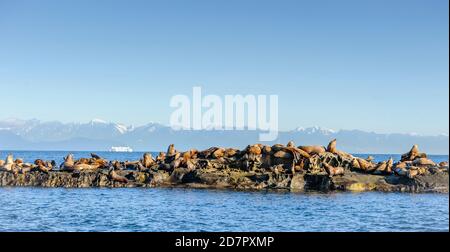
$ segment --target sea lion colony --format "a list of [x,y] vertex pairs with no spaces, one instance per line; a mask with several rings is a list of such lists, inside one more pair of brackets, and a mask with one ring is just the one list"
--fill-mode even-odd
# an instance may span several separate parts
[[399,176],[411,179],[417,176],[446,172],[448,175],[448,162],[442,162],[438,164],[427,158],[426,154],[420,152],[418,146],[414,145],[410,151],[402,155],[400,161],[395,163],[392,158],[375,164],[370,156],[366,159],[355,157],[350,154],[337,149],[337,142],[335,138],[327,147],[321,146],[297,146],[291,141],[287,145],[277,144],[271,146],[260,144],[249,145],[243,150],[227,148],[212,147],[206,150],[200,151],[193,149],[183,152],[178,152],[173,144],[169,146],[167,152],[162,152],[155,158],[149,153],[145,153],[139,161],[108,161],[93,153],[90,158],[82,158],[75,160],[73,154],[69,154],[58,168],[54,161],[37,160],[33,163],[26,163],[21,159],[14,159],[12,155],[8,155],[6,160],[0,160],[0,171],[10,172],[15,175],[33,172],[47,173],[54,171],[69,173],[104,172],[110,180],[120,183],[129,183],[129,177],[118,173],[137,171],[147,173],[152,173],[160,171],[176,176],[179,174],[183,175],[200,170],[217,170],[228,169],[245,172],[253,172],[259,174],[269,174],[273,176],[293,176],[298,173],[305,174],[325,174],[330,177],[341,176],[348,172],[353,172],[386,176]]

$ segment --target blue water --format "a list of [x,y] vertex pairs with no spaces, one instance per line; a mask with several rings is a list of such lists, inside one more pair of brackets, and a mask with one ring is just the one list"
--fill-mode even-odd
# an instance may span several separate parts
[[0,231],[449,231],[449,195],[443,194],[359,193],[305,194],[282,193],[246,192],[210,190],[178,189],[88,189],[0,188]]
[[[263,192],[246,192],[215,190],[178,189],[156,188],[149,189],[129,188],[102,189],[98,188],[86,189],[40,188],[0,188],[0,231],[449,231],[449,194],[439,194],[379,193],[375,192],[359,193],[310,193],[306,194]],[[31,161],[37,158],[52,159],[61,161],[66,152],[12,152],[15,156]],[[118,153],[98,152],[107,159],[131,160],[138,159],[143,153]],[[436,161],[448,160],[448,156],[431,156]],[[87,157],[89,152],[73,152],[78,157]],[[377,160],[386,160],[390,155],[374,155]],[[1,152],[0,158],[4,158],[6,152]]]

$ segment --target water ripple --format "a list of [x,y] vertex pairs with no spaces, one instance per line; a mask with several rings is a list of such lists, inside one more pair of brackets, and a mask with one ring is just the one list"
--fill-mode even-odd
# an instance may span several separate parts
[[374,193],[339,193],[323,194],[319,193],[303,194],[223,191],[216,190],[168,189],[88,189],[0,188],[0,231],[185,231],[449,231],[449,195],[442,194]]

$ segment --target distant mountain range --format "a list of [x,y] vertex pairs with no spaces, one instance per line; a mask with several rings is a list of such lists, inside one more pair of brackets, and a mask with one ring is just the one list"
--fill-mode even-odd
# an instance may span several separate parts
[[[158,151],[165,150],[169,144],[173,143],[179,150],[185,150],[190,148],[205,149],[212,146],[221,146],[242,148],[251,143],[257,142],[259,131],[219,131],[215,130],[189,131],[176,131],[167,126],[156,123],[151,123],[136,127],[95,119],[87,123],[62,123],[57,121],[43,122],[35,120],[6,119],[8,120],[0,120],[0,150],[36,150],[107,151],[113,146],[128,146],[137,151]],[[277,140],[266,144],[285,143],[292,140],[299,145],[307,145],[316,144],[325,145],[334,138],[338,138],[338,147],[345,151],[353,153],[404,153],[414,144],[419,144],[423,151],[432,154],[449,154],[449,135],[425,136],[410,134],[381,134],[356,130],[342,130],[336,131],[319,127],[311,127],[307,128],[300,128],[290,131],[280,132]]]

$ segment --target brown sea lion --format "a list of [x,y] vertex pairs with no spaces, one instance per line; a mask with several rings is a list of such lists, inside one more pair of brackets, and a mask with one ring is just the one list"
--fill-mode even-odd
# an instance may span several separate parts
[[3,167],[5,164],[5,160],[0,159],[0,167]]
[[90,163],[89,159],[85,158],[81,158],[77,160],[76,159],[75,164],[88,164]]
[[296,147],[294,142],[293,141],[289,141],[287,145],[287,147]]
[[418,175],[419,175],[420,172],[419,169],[410,169],[406,171],[406,176],[411,179]]
[[73,170],[84,171],[91,171],[96,170],[100,167],[98,165],[94,165],[82,163],[80,164],[76,164],[73,166]]
[[383,161],[379,163],[374,167],[374,168],[375,171],[373,172],[379,174],[384,173],[387,168],[387,162],[385,161]]
[[337,150],[335,150],[334,154],[335,154],[343,158],[350,159],[354,158],[352,157],[354,156],[350,154],[343,151]]
[[145,168],[149,168],[154,165],[155,162],[151,154],[149,153],[144,153],[142,158],[141,163]]
[[326,152],[326,151],[325,147],[321,146],[299,146],[298,148],[306,152],[311,155],[318,155]]
[[389,174],[391,174],[393,171],[393,164],[394,162],[392,156],[387,162],[387,166],[385,172]]
[[14,161],[13,155],[11,154],[9,154],[6,159],[6,160],[1,168],[6,170],[9,171],[13,171],[16,165]]
[[236,156],[239,152],[239,150],[232,148],[227,148],[225,151],[225,156],[230,158]]
[[126,177],[122,176],[121,176],[118,174],[117,173],[114,169],[111,169],[109,173],[109,175],[111,179],[111,180],[122,183],[128,183],[128,179]]
[[352,163],[351,165],[353,169],[361,169],[360,165],[359,164],[358,159],[354,158],[352,159]]
[[440,168],[448,168],[449,167],[449,163],[446,161],[442,161],[444,162],[440,162],[439,165]]
[[64,158],[64,162],[61,164],[60,169],[60,170],[67,171],[73,171],[74,169],[75,162],[74,161],[73,154],[69,154]]
[[177,152],[174,147],[174,144],[170,144],[166,153],[166,156],[174,156]]
[[[40,171],[48,173],[53,168],[51,164],[48,163],[50,162],[46,162],[40,159],[38,159],[34,161],[34,163],[37,169]],[[51,166],[48,166],[49,165]]]
[[415,160],[414,158],[413,165],[420,166],[436,166],[436,165],[432,160],[425,158],[416,158]]
[[335,154],[336,152],[337,139],[332,140],[330,143],[329,143],[327,148],[326,151],[331,153]]
[[252,146],[248,146],[247,149],[247,153],[255,155],[261,155],[262,151],[260,146],[258,145],[250,145]]
[[293,156],[290,152],[286,152],[286,151],[281,150],[276,152],[272,155],[276,158],[288,159],[292,159],[293,157]]
[[373,163],[361,158],[356,158],[358,162],[360,168],[365,171],[369,171],[373,170],[373,165],[374,167]]
[[413,146],[409,152],[402,155],[401,157],[401,161],[412,161],[417,157],[426,157],[426,155],[425,153],[421,153],[419,152],[419,148],[417,144],[415,145],[413,145]]
[[410,166],[411,164],[412,166],[412,162],[410,161],[402,161],[404,162],[400,162],[395,164],[395,168],[396,168],[404,169]]
[[368,162],[372,162],[374,159],[374,157],[372,156],[368,156],[365,160]]
[[34,165],[27,163],[26,163],[20,168],[20,172],[23,174],[25,174],[31,171],[34,167]]
[[286,147],[282,144],[276,144],[271,147],[271,151],[276,152],[284,149]]
[[164,162],[165,158],[166,158],[166,154],[163,152],[159,152],[159,154],[156,159],[157,164],[158,163],[160,163]]
[[210,147],[212,148],[209,148],[205,150],[199,152],[198,155],[199,158],[206,159],[211,158],[211,155],[219,148],[215,147]]
[[331,178],[332,177],[338,175],[343,175],[345,173],[345,169],[342,167],[334,167],[326,163],[323,163],[325,170]]
[[214,159],[217,159],[221,158],[225,156],[225,149],[223,148],[217,148],[211,155]]

